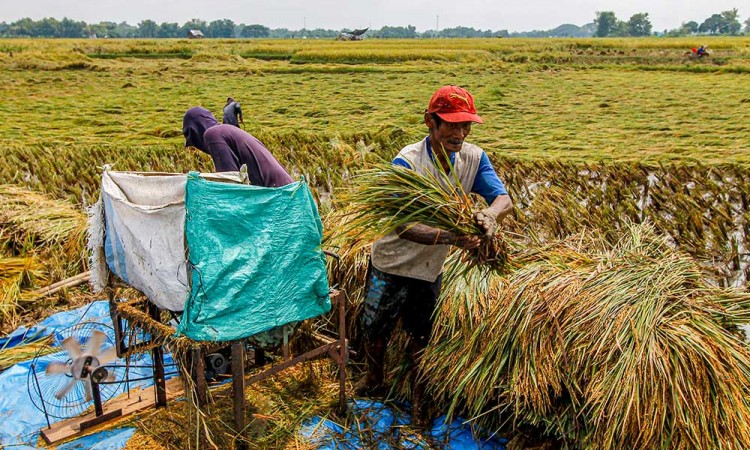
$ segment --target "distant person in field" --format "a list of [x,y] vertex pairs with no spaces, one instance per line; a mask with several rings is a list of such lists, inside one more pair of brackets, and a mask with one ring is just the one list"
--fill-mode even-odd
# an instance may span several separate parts
[[[422,350],[427,346],[432,330],[432,318],[441,289],[443,266],[451,246],[467,249],[477,248],[481,242],[481,236],[459,234],[418,223],[401,226],[397,231],[374,242],[372,247],[365,290],[366,296],[361,321],[363,329],[365,358],[367,363],[367,376],[358,385],[361,394],[377,395],[383,393],[384,361],[388,340],[399,318],[412,340],[412,413],[416,423],[425,424],[425,405],[422,401],[424,388],[417,367]],[[424,121],[429,133],[422,141],[403,147],[392,163],[421,173],[439,176],[439,163],[445,172],[455,171],[455,178],[464,192],[473,192],[483,197],[489,206],[475,214],[475,220],[487,235],[493,235],[499,222],[512,211],[512,202],[487,155],[480,147],[466,142],[473,123],[484,123],[477,113],[472,95],[463,88],[456,86],[443,86],[434,93],[424,114]]]
[[223,124],[227,124],[235,126],[240,128],[240,124],[244,124],[241,107],[239,103],[235,101],[232,97],[229,97],[223,109]]
[[293,179],[264,145],[258,139],[241,129],[231,125],[219,124],[213,114],[203,107],[193,107],[186,112],[183,119],[183,134],[186,140],[185,147],[194,147],[208,154],[212,157],[217,172],[238,171],[243,164],[247,165],[249,180],[254,185],[269,187],[279,187],[292,183]]

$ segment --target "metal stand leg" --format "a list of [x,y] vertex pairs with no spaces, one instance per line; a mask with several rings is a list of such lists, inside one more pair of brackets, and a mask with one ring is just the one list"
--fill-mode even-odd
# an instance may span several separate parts
[[92,380],[91,383],[92,392],[92,396],[94,401],[95,411],[95,416],[98,417],[103,415],[103,409],[100,390],[99,383]]

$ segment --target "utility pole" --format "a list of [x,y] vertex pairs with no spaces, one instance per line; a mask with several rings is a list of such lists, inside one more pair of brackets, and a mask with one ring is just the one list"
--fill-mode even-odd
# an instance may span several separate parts
[[439,31],[439,15],[436,15],[436,36],[438,35]]

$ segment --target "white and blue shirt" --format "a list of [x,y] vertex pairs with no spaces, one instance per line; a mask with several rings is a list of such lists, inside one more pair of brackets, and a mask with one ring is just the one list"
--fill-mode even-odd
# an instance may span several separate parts
[[[372,247],[371,260],[374,267],[383,272],[395,275],[434,282],[443,270],[443,265],[450,249],[449,245],[423,245],[401,238],[394,232],[374,242]],[[497,175],[486,154],[480,147],[464,142],[461,151],[449,154],[456,177],[450,177],[455,189],[456,178],[464,191],[476,193],[484,198],[489,205],[500,195],[507,195],[506,188]],[[393,164],[406,167],[423,174],[430,173],[438,179],[444,179],[440,175],[428,137],[419,142],[404,147],[394,159]],[[446,189],[452,188],[446,185]]]
[[[475,193],[483,197],[489,206],[498,195],[507,195],[507,191],[503,183],[499,178],[486,153],[480,149],[481,153],[479,164],[470,192]],[[399,153],[395,158],[392,163],[406,168],[413,169],[412,165]],[[427,153],[432,161],[435,161],[430,142],[429,135],[424,140]],[[451,163],[455,168],[456,153],[450,152],[449,157]]]

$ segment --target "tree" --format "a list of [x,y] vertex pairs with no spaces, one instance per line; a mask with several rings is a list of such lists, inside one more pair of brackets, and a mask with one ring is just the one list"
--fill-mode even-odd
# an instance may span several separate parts
[[306,36],[309,38],[315,38],[330,39],[335,38],[340,33],[334,30],[318,28],[315,29],[306,31]]
[[750,18],[749,18],[744,22],[745,24],[745,28],[744,30],[745,34],[750,34]]
[[22,18],[15,22],[11,23],[10,28],[9,34],[13,36],[33,36],[35,24],[33,20],[29,18]]
[[253,24],[251,25],[247,25],[242,28],[241,36],[247,38],[267,38],[270,34],[270,29],[265,26],[257,24]]
[[397,27],[385,26],[381,28],[379,32],[373,33],[373,37],[386,38],[414,38],[418,37],[416,29],[412,24],[407,27]]
[[181,30],[180,26],[176,23],[168,23],[164,22],[160,24],[157,34],[157,37],[162,38],[172,38],[181,37]]
[[719,26],[719,34],[729,34],[734,35],[738,34],[741,29],[741,25],[738,19],[739,16],[737,8],[730,10],[724,11],[720,14],[721,20]]
[[60,36],[67,38],[78,38],[83,37],[85,33],[86,23],[82,21],[75,21],[64,17],[60,24]]
[[700,33],[717,34],[719,31],[720,26],[723,19],[720,14],[714,14],[708,18],[701,23],[698,30]]
[[155,21],[151,20],[142,20],[138,25],[138,33],[140,37],[145,38],[154,38],[158,36],[159,26]]
[[648,13],[637,13],[632,16],[627,23],[628,33],[631,36],[649,36],[651,33],[652,25],[648,17]]
[[34,28],[35,33],[34,36],[47,37],[60,37],[60,22],[53,18],[45,18],[35,23],[37,24]]
[[475,30],[474,28],[460,26],[452,28],[445,28],[438,33],[439,37],[453,38],[476,37],[482,37],[483,33],[479,30]]
[[699,25],[697,22],[693,21],[689,21],[689,22],[683,24],[681,28],[685,31],[685,34],[694,34],[698,32]]
[[138,31],[138,27],[131,25],[124,21],[115,26],[114,33],[113,31],[113,36],[121,38],[132,38],[137,37]]
[[594,35],[597,37],[603,37],[610,36],[617,28],[617,19],[614,12],[610,11],[604,11],[602,12],[597,12],[594,21],[596,25],[596,31]]
[[289,30],[285,28],[276,28],[278,29],[274,29],[270,30],[269,38],[281,38],[283,39],[292,38],[295,36],[294,32]]
[[214,38],[230,38],[234,36],[235,23],[231,20],[227,19],[217,20],[210,22],[207,28],[207,36]]
[[106,29],[101,22],[97,24],[90,24],[85,27],[85,33],[90,36],[102,37],[106,36]]

